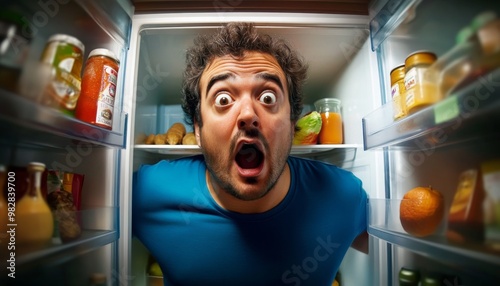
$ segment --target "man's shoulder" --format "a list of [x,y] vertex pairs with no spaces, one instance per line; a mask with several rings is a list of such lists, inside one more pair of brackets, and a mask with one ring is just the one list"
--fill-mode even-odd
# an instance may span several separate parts
[[290,167],[295,169],[301,172],[312,172],[319,173],[325,172],[329,173],[329,172],[333,173],[346,174],[344,175],[352,174],[350,171],[343,169],[331,163],[310,159],[306,158],[290,156],[288,160]]
[[290,156],[288,162],[290,166],[292,174],[294,174],[302,181],[307,181],[316,184],[327,184],[349,186],[356,188],[361,188],[361,180],[354,175],[351,171],[342,168],[330,163],[311,159]]

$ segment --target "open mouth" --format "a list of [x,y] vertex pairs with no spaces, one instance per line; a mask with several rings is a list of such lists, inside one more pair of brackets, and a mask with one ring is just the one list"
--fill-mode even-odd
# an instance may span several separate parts
[[259,167],[262,163],[264,159],[264,156],[262,152],[255,144],[243,144],[239,151],[236,155],[235,160],[238,166],[243,169],[254,169]]

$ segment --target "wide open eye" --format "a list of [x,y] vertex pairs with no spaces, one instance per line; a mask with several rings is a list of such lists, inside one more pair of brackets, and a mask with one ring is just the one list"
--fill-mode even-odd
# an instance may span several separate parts
[[267,105],[275,104],[277,99],[275,94],[269,91],[266,91],[260,96],[259,101]]
[[234,102],[233,100],[228,94],[224,93],[221,93],[217,95],[215,99],[215,104],[218,106],[225,106]]

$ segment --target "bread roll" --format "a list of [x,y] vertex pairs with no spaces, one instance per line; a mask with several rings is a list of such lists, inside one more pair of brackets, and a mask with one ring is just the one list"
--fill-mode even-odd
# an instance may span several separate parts
[[189,132],[183,137],[182,144],[185,145],[197,145],[197,143],[194,132]]
[[173,145],[177,145],[182,143],[182,140],[185,134],[186,134],[186,130],[183,124],[178,122],[176,122],[169,128],[166,134],[166,140],[168,144]]

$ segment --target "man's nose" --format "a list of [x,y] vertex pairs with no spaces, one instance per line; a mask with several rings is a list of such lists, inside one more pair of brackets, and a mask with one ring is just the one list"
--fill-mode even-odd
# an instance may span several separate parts
[[255,128],[259,127],[260,123],[260,120],[256,111],[254,104],[257,104],[250,98],[243,98],[241,104],[241,108],[240,113],[238,117],[238,127],[241,129],[248,129]]

